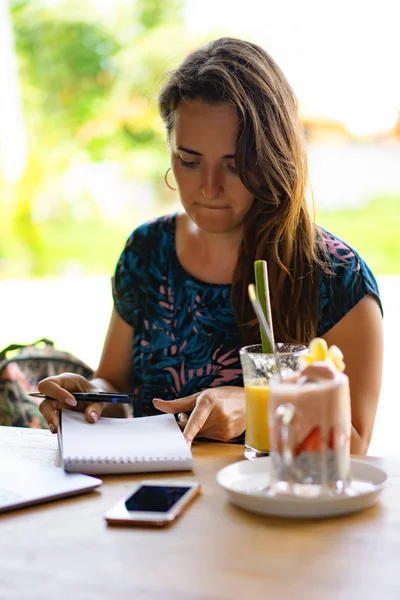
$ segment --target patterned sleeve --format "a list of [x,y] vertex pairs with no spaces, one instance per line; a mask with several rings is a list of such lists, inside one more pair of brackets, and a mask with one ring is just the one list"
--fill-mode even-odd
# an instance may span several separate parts
[[128,240],[117,264],[115,274],[112,280],[112,285],[114,304],[116,311],[122,319],[135,329],[137,324],[140,313],[143,308],[143,303],[147,281],[148,262],[150,257],[150,247],[149,224],[147,223],[133,231]]
[[362,299],[368,295],[372,295],[377,301],[383,315],[383,311],[377,283],[366,262],[346,243],[322,229],[320,229],[321,238],[319,242],[320,246],[323,251],[325,266],[321,274],[320,289],[319,318],[317,335],[321,336],[335,325]]

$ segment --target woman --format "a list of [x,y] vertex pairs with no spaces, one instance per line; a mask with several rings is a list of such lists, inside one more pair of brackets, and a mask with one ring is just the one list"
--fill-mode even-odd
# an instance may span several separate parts
[[[143,225],[133,232],[118,263],[114,280],[114,308],[99,367],[91,383],[78,375],[67,374],[42,380],[38,390],[58,400],[42,402],[41,410],[54,433],[57,427],[56,408],[77,405],[70,391],[135,391],[135,414],[142,415],[158,412],[191,413],[183,433],[190,445],[196,434],[223,441],[233,439],[245,430],[245,401],[238,351],[241,346],[258,341],[258,328],[247,297],[247,284],[254,280],[253,265],[255,259],[267,259],[274,327],[276,340],[308,343],[316,334],[343,351],[351,386],[353,431],[350,451],[365,454],[370,442],[380,389],[382,365],[382,318],[377,284],[366,264],[348,245],[312,223],[306,203],[307,171],[306,146],[294,95],[285,77],[271,58],[262,48],[239,39],[222,38],[189,55],[180,67],[172,73],[159,98],[159,109],[166,126],[171,153],[171,167],[184,211]],[[100,404],[91,404],[85,411],[89,421],[96,422],[103,409]]]

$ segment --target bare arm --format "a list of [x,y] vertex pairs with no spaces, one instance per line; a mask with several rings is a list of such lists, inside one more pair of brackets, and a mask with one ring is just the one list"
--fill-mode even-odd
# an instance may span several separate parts
[[102,381],[104,385],[103,391],[111,391],[128,392],[131,377],[132,359],[133,328],[124,321],[118,314],[114,308],[112,314],[100,361],[99,366],[95,373],[95,377],[94,382],[99,382],[99,389]]
[[350,384],[352,419],[351,453],[366,454],[368,449],[372,434],[381,386],[383,354],[383,338],[382,317],[378,304],[372,295],[364,298],[333,327],[323,337],[329,345],[337,345],[343,353]]
[[[92,382],[98,390],[105,391],[128,392],[131,378],[132,356],[133,330],[118,314],[114,308],[112,314],[98,369],[96,370],[94,378]],[[116,416],[115,410],[125,413],[125,407],[122,405],[105,405],[102,414],[105,416]]]

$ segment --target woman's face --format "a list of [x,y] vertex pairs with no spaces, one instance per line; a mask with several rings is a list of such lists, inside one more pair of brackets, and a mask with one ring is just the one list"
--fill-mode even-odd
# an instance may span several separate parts
[[235,107],[227,103],[212,105],[199,100],[180,101],[176,111],[174,126],[171,136],[171,163],[183,207],[190,218],[201,230],[213,233],[227,233],[241,227],[245,216],[253,203],[253,197],[240,180],[235,167],[235,151],[238,119]]

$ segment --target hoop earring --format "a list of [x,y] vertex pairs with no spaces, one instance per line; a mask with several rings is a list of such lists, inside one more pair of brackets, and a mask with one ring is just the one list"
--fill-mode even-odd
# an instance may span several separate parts
[[168,182],[168,174],[170,170],[171,172],[171,167],[169,167],[166,172],[164,178],[166,184],[169,189],[173,191],[177,191],[177,188],[173,188]]

